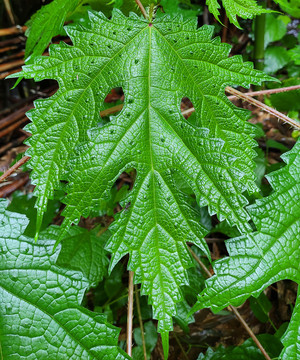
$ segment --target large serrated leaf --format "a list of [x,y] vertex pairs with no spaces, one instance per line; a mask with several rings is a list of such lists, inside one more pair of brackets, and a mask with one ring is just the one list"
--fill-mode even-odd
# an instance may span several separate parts
[[[300,142],[299,140],[292,150],[282,156],[287,165],[283,168],[269,175],[268,178],[274,190],[271,195],[261,200],[257,200],[256,204],[249,207],[249,211],[257,228],[256,232],[226,241],[226,246],[230,256],[214,263],[214,268],[216,275],[207,281],[207,287],[199,297],[199,306],[203,307],[210,306],[215,312],[230,304],[239,305],[252,295],[257,297],[262,290],[274,282],[284,279],[290,279],[300,284],[299,262],[300,258],[300,176],[299,170],[300,166]],[[290,324],[282,340],[285,347],[281,355],[281,360],[300,359],[299,339],[300,335],[300,299],[299,294]]]
[[[154,309],[154,317],[159,320],[159,330],[164,333],[172,329],[172,318],[176,313],[176,304],[182,300],[180,287],[188,282],[185,270],[192,265],[186,242],[192,242],[209,254],[203,237],[207,230],[199,223],[199,213],[190,206],[190,197],[178,189],[173,175],[178,172],[192,189],[200,206],[208,205],[209,211],[245,231],[249,231],[248,215],[244,208],[246,202],[243,191],[256,192],[253,158],[255,154],[254,127],[247,122],[248,112],[233,105],[223,93],[227,84],[238,84],[246,87],[251,83],[258,84],[271,78],[255,70],[250,63],[243,63],[240,56],[228,57],[230,46],[212,38],[213,27],[205,26],[197,30],[196,21],[183,22],[180,18],[163,17],[151,23],[132,14],[128,19],[117,10],[110,21],[100,13],[91,12],[85,23],[66,28],[74,46],[62,44],[50,47],[50,57],[39,57],[34,65],[24,67],[22,76],[39,80],[50,78],[58,80],[59,90],[52,98],[35,102],[36,108],[29,113],[33,122],[28,129],[33,135],[29,141],[33,181],[36,185],[38,211],[41,215],[61,180],[68,180],[62,237],[72,223],[77,223],[81,215],[86,216],[105,197],[120,174],[128,168],[136,168],[137,175],[134,187],[127,200],[128,205],[111,228],[113,235],[107,248],[112,252],[112,268],[126,252],[131,254],[129,268],[135,272],[135,282],[142,282],[142,294],[147,294]],[[107,93],[116,86],[122,86],[125,94],[124,110],[106,125],[87,131],[100,121],[99,113]],[[185,96],[190,97],[197,113],[186,121],[180,113],[181,99]]]
[[48,359],[84,359],[119,360],[128,358],[124,352],[117,347],[119,330],[107,323],[103,316],[86,310],[80,306],[88,282],[80,272],[64,269],[55,264],[59,252],[59,248],[53,253],[54,240],[50,239],[35,244],[34,240],[21,235],[29,222],[24,215],[5,211],[6,201],[2,199],[0,203],[0,273],[0,340],[1,358],[6,360],[21,359],[41,360]]

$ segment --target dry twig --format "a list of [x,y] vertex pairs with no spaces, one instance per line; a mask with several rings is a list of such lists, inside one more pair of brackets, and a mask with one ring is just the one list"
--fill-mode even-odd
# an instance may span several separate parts
[[132,354],[132,341],[133,321],[133,298],[134,286],[133,281],[134,273],[131,271],[129,271],[129,276],[128,295],[128,303],[127,322],[127,353],[130,357]]
[[137,285],[135,285],[135,294],[137,310],[138,314],[138,318],[141,331],[141,335],[143,348],[144,360],[147,360],[146,344],[145,339],[144,333],[144,329],[141,312],[140,305],[139,296],[138,292]]
[[25,164],[30,158],[29,156],[25,156],[16,163],[9,169],[0,177],[0,182],[2,182],[8,177],[16,170],[21,166]]

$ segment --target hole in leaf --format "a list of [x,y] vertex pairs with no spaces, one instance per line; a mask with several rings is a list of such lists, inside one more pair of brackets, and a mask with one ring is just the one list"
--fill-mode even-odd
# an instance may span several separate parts
[[183,97],[181,101],[181,112],[183,116],[187,119],[191,116],[194,111],[193,110],[194,107],[192,102],[191,101],[188,97]]
[[109,121],[109,116],[113,115],[117,115],[122,109],[120,107],[124,102],[124,93],[122,88],[120,87],[116,87],[118,88],[113,88],[106,96],[104,101],[104,105],[103,109],[100,114],[105,123]]

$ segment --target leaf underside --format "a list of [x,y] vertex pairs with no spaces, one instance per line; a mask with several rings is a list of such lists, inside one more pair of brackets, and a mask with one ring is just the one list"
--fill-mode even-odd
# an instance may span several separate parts
[[[78,223],[81,215],[85,217],[105,198],[116,180],[123,171],[134,168],[137,172],[135,184],[126,201],[129,205],[110,228],[113,234],[106,248],[112,253],[111,269],[126,253],[130,253],[129,268],[135,272],[135,283],[142,283],[142,294],[147,294],[154,310],[154,317],[159,320],[158,329],[164,333],[172,330],[172,316],[176,315],[176,304],[182,300],[180,287],[187,283],[186,269],[192,266],[186,242],[191,242],[203,249],[209,257],[209,252],[203,237],[207,231],[199,222],[199,214],[191,205],[191,198],[178,189],[174,176],[177,172],[189,184],[200,206],[208,206],[210,214],[217,214],[220,220],[226,219],[230,225],[237,225],[240,230],[246,232],[251,230],[244,206],[248,203],[242,192],[256,192],[254,165],[255,128],[248,121],[248,112],[233,105],[224,94],[225,86],[234,84],[246,87],[272,78],[253,69],[251,63],[243,63],[240,56],[228,57],[230,46],[212,38],[213,27],[205,26],[197,30],[196,20],[183,22],[181,18],[162,17],[151,24],[132,13],[128,19],[118,11],[114,11],[110,21],[102,13],[90,12],[87,21],[65,28],[74,45],[59,44],[50,46],[50,56],[37,58],[34,65],[25,66],[19,75],[37,80],[54,79],[59,82],[59,91],[49,99],[35,101],[35,108],[28,114],[32,122],[26,129],[33,134],[29,141],[33,182],[36,186],[37,206],[40,220],[55,189],[60,188],[60,180],[68,180],[66,203],[61,239],[73,223]],[[106,95],[115,87],[122,87],[126,96],[123,111],[104,126],[96,126],[101,121],[99,113],[103,108]],[[197,112],[186,121],[181,114],[180,107],[181,99],[187,96],[192,102]]]
[[100,360],[129,359],[125,353],[117,347],[119,330],[106,322],[105,317],[87,310],[80,306],[84,294],[89,283],[80,272],[64,269],[55,264],[59,251],[58,247],[53,254],[54,241],[49,238],[36,244],[33,239],[21,235],[29,222],[24,215],[5,211],[7,201],[0,199],[0,273],[0,345],[2,358],[6,360],[21,359],[81,359]]
[[[300,165],[300,144],[299,140],[292,150],[282,156],[287,165],[280,170],[268,175],[268,179],[274,190],[271,195],[261,200],[256,201],[256,204],[248,208],[257,230],[256,232],[226,241],[226,246],[230,256],[214,263],[215,276],[207,281],[207,288],[200,294],[198,303],[199,307],[210,307],[216,312],[230,304],[237,306],[243,303],[250,295],[258,296],[261,291],[274,282],[285,279],[290,279],[300,284],[300,273],[299,269],[300,253],[300,179],[299,171]],[[300,296],[298,292],[298,297],[289,326],[282,340],[285,347],[281,355],[281,360],[296,359],[300,358]]]

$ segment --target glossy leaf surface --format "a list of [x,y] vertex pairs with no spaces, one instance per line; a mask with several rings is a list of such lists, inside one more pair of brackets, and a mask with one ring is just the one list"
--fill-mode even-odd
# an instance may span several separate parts
[[[226,11],[226,13],[231,23],[240,28],[237,18],[237,16],[246,19],[248,18],[251,19],[260,14],[264,13],[273,12],[265,9],[258,5],[256,0],[222,0],[222,4]],[[219,20],[220,12],[219,10],[221,7],[218,0],[205,0],[210,12]]]
[[[268,175],[268,179],[275,191],[269,196],[257,201],[255,205],[248,208],[257,230],[256,232],[226,241],[226,246],[230,256],[214,263],[214,268],[216,275],[207,281],[207,288],[200,294],[198,302],[199,307],[211,307],[214,311],[218,311],[230,304],[237,306],[244,302],[251,295],[258,296],[261,291],[274,282],[284,279],[291,279],[299,284],[300,280],[299,264],[300,254],[300,178],[299,170],[300,163],[300,144],[299,140],[292,150],[282,156],[287,165],[278,171]],[[300,358],[299,340],[300,334],[300,302],[299,294],[289,326],[282,340],[285,347],[281,355],[283,360]]]
[[0,275],[0,345],[2,358],[6,360],[21,359],[84,359],[119,360],[128,358],[124,352],[117,347],[119,330],[107,323],[104,316],[89,311],[79,306],[88,285],[87,279],[79,272],[62,268],[56,265],[59,248],[53,253],[53,248],[55,241],[50,238],[37,244],[32,239],[22,235],[27,225],[28,221],[24,215],[9,212],[5,210],[6,202],[3,198],[0,202]]

